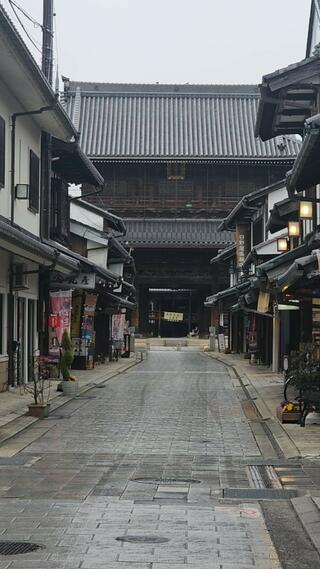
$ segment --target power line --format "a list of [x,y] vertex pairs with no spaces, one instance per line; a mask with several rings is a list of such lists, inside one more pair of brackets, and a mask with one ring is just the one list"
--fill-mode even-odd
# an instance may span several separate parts
[[15,8],[15,4],[14,4],[13,0],[9,0],[10,5],[17,19],[32,45],[37,49],[37,51],[41,54],[42,52],[38,45],[36,44],[36,40],[34,40],[25,27]]
[[35,27],[38,27],[43,28],[42,24],[36,20],[27,12],[26,12],[24,8],[23,8],[13,0],[9,0],[9,2],[15,6],[30,22],[32,22]]

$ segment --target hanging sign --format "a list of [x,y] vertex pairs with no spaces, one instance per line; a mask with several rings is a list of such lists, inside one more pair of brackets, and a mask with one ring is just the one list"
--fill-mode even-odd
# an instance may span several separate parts
[[175,312],[169,312],[165,311],[164,314],[164,320],[168,321],[177,322],[183,321],[183,313]]
[[250,249],[250,240],[249,225],[244,223],[236,224],[236,232],[235,236],[236,244],[236,260],[238,268],[242,268],[244,261],[248,254]]
[[267,313],[269,309],[270,294],[266,292],[260,290],[259,293],[258,301],[257,306],[257,311],[261,313]]
[[67,277],[58,272],[54,272],[50,278],[50,285],[54,287],[67,287],[77,289],[95,289],[95,273],[88,273],[80,272],[75,276]]

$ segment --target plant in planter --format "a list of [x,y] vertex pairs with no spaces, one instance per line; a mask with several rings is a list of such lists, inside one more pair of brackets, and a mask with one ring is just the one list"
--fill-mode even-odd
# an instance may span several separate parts
[[29,415],[39,418],[49,417],[50,404],[49,402],[51,383],[48,375],[47,368],[41,365],[41,361],[39,356],[35,356],[33,359],[32,376],[32,381],[24,386],[25,390],[33,395],[34,403],[28,404],[29,410]]
[[[320,361],[312,356],[311,352],[301,353],[300,355],[292,361],[290,368],[286,374],[287,380],[285,386],[285,397],[287,401],[298,401],[300,405],[301,416],[299,425],[304,426],[307,415],[313,411],[320,412]],[[289,388],[293,390],[294,396],[290,398],[287,393]]]
[[61,343],[62,353],[61,362],[60,366],[62,377],[62,389],[64,394],[70,396],[75,396],[78,392],[78,382],[76,377],[70,373],[71,367],[74,356],[73,351],[72,342],[69,334],[67,330],[64,330]]

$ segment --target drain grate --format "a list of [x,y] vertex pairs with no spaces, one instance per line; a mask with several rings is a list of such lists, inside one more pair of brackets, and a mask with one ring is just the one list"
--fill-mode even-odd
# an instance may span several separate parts
[[282,486],[277,476],[273,466],[267,465],[251,465],[247,467],[247,471],[249,476],[249,480],[253,488],[270,488],[281,489]]
[[95,384],[94,387],[100,389],[102,389],[106,387],[106,385],[104,384]]
[[147,484],[164,485],[169,486],[171,485],[176,486],[186,484],[197,484],[201,483],[201,480],[194,479],[188,478],[182,478],[178,479],[170,478],[136,478],[132,479],[132,481],[140,483]]
[[118,541],[130,543],[143,543],[156,544],[165,543],[169,542],[169,538],[167,538],[159,536],[155,536],[151,535],[141,536],[126,535],[124,536],[120,536],[115,539]]
[[289,490],[270,488],[246,488],[242,489],[238,488],[225,488],[223,491],[223,498],[241,499],[268,500],[288,500],[298,496],[298,492],[294,490]]
[[43,546],[33,543],[24,542],[20,542],[0,541],[0,555],[9,556],[29,553],[35,551],[39,549],[43,549]]
[[77,399],[81,399],[86,400],[96,399],[96,396],[90,395],[79,395],[78,394]]
[[52,414],[47,417],[47,420],[57,420],[70,419],[71,416],[69,415],[58,415]]

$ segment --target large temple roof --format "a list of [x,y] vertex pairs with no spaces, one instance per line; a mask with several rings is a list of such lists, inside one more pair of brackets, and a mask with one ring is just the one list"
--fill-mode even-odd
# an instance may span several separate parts
[[81,135],[80,142],[83,150],[90,158],[105,160],[190,160],[264,162],[292,163],[301,145],[295,137],[287,136],[264,142],[254,137],[254,129],[259,101],[259,91],[256,85],[208,85],[112,84],[68,82],[65,85],[65,103],[70,116]]
[[126,235],[125,239],[131,247],[169,247],[210,247],[230,245],[233,241],[233,234],[228,231],[219,231],[218,227],[222,220],[214,219],[179,219],[169,218],[165,219],[161,218],[146,219],[136,218],[125,218],[126,231]]

